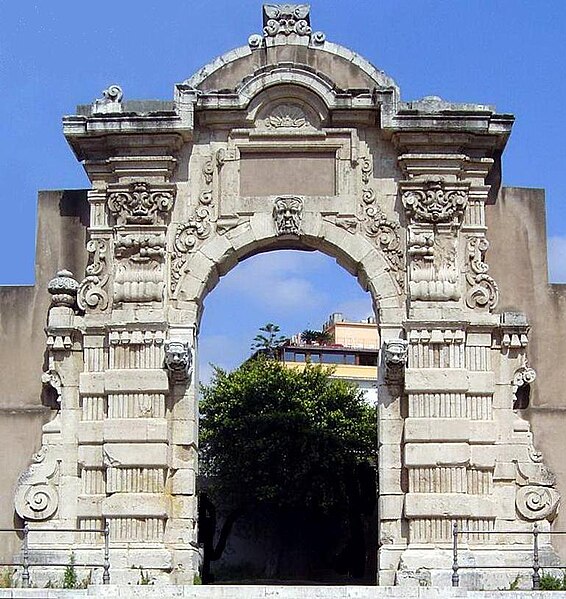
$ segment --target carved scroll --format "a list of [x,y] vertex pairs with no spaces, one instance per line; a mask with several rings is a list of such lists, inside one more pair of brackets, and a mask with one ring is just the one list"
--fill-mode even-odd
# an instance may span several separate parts
[[20,477],[15,496],[15,510],[23,520],[42,521],[51,518],[57,510],[59,501],[55,479],[58,472],[58,461],[51,456],[51,449],[44,445],[41,450],[33,456],[33,460],[28,470]]
[[368,237],[373,240],[382,252],[390,271],[393,275],[401,291],[404,289],[404,255],[401,247],[400,224],[388,219],[383,211],[376,201],[375,193],[370,183],[373,175],[373,164],[370,157],[362,157],[360,161],[362,188],[362,199],[361,206],[363,226]]
[[310,35],[311,31],[310,24],[310,7],[306,4],[281,4],[277,5],[267,4],[263,6],[264,32],[267,37],[274,37],[280,34],[287,36],[293,33],[302,36]]
[[[213,193],[214,163],[212,156],[208,156],[205,160],[201,170],[203,185],[203,190],[200,195],[198,205],[188,221],[177,226],[173,244],[173,252],[171,266],[171,291],[174,293],[184,273],[189,253],[193,251],[198,242],[208,238],[212,231],[212,223],[215,219],[213,215]],[[223,153],[217,153],[217,166],[220,170],[223,163]]]
[[489,242],[485,237],[471,236],[468,239],[468,271],[466,275],[466,279],[470,288],[466,295],[466,304],[471,308],[486,308],[492,311],[498,303],[499,294],[497,285],[494,279],[488,274],[489,266],[484,260],[485,254],[489,246]]
[[87,251],[91,256],[90,263],[86,268],[86,276],[80,284],[77,294],[77,304],[83,311],[92,310],[104,311],[108,306],[108,294],[105,288],[109,279],[107,257],[108,243],[106,239],[98,238],[90,239],[86,246]]

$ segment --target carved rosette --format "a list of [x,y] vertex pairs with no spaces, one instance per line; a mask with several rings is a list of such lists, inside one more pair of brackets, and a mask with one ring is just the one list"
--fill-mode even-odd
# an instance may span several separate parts
[[275,199],[272,215],[277,233],[277,235],[299,235],[301,230],[301,225],[303,214],[304,202],[302,198],[297,196],[282,196]]
[[404,289],[404,264],[405,260],[401,244],[400,226],[396,222],[389,220],[379,205],[376,201],[375,193],[371,185],[371,180],[373,176],[373,165],[371,157],[361,157],[360,164],[362,187],[361,218],[366,235],[375,243],[382,252],[390,271],[393,275],[401,291]]
[[134,181],[126,188],[115,185],[110,187],[107,203],[109,212],[113,215],[118,225],[134,224],[139,225],[152,225],[164,223],[166,216],[172,208],[174,200],[174,185],[152,185],[143,181]]
[[105,288],[109,279],[107,258],[108,246],[108,241],[103,238],[92,238],[86,245],[87,252],[91,255],[89,264],[86,268],[86,276],[80,284],[77,294],[77,303],[80,309],[87,311],[103,311],[107,309],[108,305],[108,294]]
[[466,295],[466,304],[471,308],[485,308],[492,311],[498,303],[499,294],[497,285],[495,281],[488,273],[489,268],[488,264],[484,261],[486,252],[489,247],[489,242],[484,236],[470,236],[467,243],[468,251],[468,270],[466,277],[469,289]]
[[[195,248],[198,242],[207,239],[212,231],[212,223],[216,220],[214,216],[213,193],[214,161],[212,156],[207,156],[201,169],[202,183],[202,191],[200,195],[198,204],[188,221],[177,226],[173,243],[173,252],[171,264],[171,290],[174,294],[185,271],[188,256]],[[216,156],[217,169],[221,169],[224,162],[225,152],[220,150]]]
[[407,215],[410,221],[435,224],[451,222],[461,224],[468,201],[468,195],[467,190],[460,187],[449,186],[442,178],[430,178],[422,181],[408,182],[403,183],[403,189],[401,199]]

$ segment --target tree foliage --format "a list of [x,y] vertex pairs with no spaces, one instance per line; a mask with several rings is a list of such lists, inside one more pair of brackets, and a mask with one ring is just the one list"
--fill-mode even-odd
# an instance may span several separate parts
[[229,373],[217,368],[210,384],[202,388],[200,411],[202,472],[212,483],[213,492],[237,505],[261,505],[276,509],[315,510],[319,514],[328,515],[347,508],[351,490],[347,488],[360,464],[373,464],[376,450],[375,410],[364,402],[362,392],[347,382],[331,378],[332,369],[307,364],[304,370],[290,369],[278,362],[260,356]]
[[253,350],[262,350],[270,356],[273,356],[274,350],[279,347],[287,341],[287,337],[279,333],[281,328],[277,325],[272,323],[268,323],[262,327],[260,327],[259,332],[254,338],[251,348]]
[[327,344],[332,340],[331,334],[327,331],[322,330],[322,331],[306,329],[301,334],[301,341],[307,344],[317,343],[322,345]]

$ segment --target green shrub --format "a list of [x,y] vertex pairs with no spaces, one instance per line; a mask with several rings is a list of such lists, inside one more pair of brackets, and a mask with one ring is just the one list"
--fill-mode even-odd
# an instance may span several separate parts
[[16,584],[15,583],[15,572],[14,568],[9,567],[3,568],[0,572],[0,588],[15,588]]
[[543,573],[540,578],[540,590],[566,590],[566,573],[563,574],[562,577],[554,575],[550,573]]

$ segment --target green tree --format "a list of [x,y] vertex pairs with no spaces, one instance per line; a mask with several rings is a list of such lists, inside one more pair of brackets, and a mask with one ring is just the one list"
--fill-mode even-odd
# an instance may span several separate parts
[[272,323],[268,323],[259,329],[260,332],[255,336],[252,344],[251,349],[255,351],[259,350],[264,352],[268,356],[273,357],[275,350],[287,341],[287,337],[279,333],[281,328],[277,325]]
[[322,345],[327,344],[332,340],[331,334],[327,331],[321,331],[306,329],[301,334],[301,341],[307,344],[317,343]]
[[203,387],[200,406],[201,472],[210,482],[209,492],[235,509],[251,511],[263,510],[270,514],[270,523],[279,521],[279,531],[272,531],[275,536],[292,529],[296,532],[309,521],[340,522],[359,546],[364,543],[360,536],[360,517],[374,509],[375,489],[372,485],[375,476],[376,436],[375,410],[364,402],[363,395],[354,385],[331,377],[332,369],[307,364],[304,370],[290,369],[278,362],[260,357],[229,373],[217,368],[210,385]]

